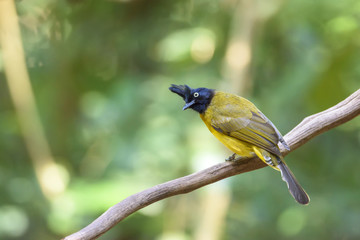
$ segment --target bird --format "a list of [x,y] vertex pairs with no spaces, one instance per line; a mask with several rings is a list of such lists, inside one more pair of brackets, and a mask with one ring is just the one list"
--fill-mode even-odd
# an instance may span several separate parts
[[279,146],[281,143],[287,150],[291,150],[279,131],[271,121],[251,102],[245,98],[237,95],[207,88],[199,88],[193,89],[186,85],[179,85],[171,84],[169,90],[183,98],[185,102],[182,110],[192,109],[200,114],[201,118],[211,133],[223,144],[234,153],[228,160],[236,160],[235,155],[246,158],[257,157],[272,168],[281,172],[282,179],[287,183],[288,190],[293,197],[299,204],[306,205],[311,201],[308,195],[296,179],[294,175],[284,161]]

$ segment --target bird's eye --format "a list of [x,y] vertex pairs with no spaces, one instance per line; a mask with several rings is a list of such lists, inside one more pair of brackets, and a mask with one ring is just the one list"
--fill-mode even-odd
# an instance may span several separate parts
[[197,93],[196,91],[194,94],[194,97],[198,97],[199,95],[198,91]]

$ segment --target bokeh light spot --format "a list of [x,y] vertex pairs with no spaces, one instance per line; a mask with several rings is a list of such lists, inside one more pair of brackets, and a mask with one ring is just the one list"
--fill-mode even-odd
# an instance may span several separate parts
[[69,174],[66,168],[58,164],[51,163],[53,164],[48,164],[43,167],[41,171],[40,178],[41,182],[48,194],[52,196],[54,196],[64,192],[69,181]]
[[23,210],[15,206],[4,206],[0,208],[0,237],[2,236],[13,237],[19,237],[23,235],[27,229],[29,225],[29,221],[27,216]]
[[215,42],[214,38],[209,35],[201,35],[197,37],[196,37],[193,42],[191,46],[191,56],[193,60],[199,63],[205,63],[209,61],[210,61],[214,54],[215,48]]
[[342,16],[333,19],[329,21],[327,25],[327,29],[331,32],[338,33],[345,33],[350,32],[355,30],[359,27],[357,23],[356,19],[350,16]]
[[232,43],[231,43],[226,55],[226,60],[229,66],[234,69],[240,69],[246,66],[250,62],[251,58],[251,50],[248,42],[242,41],[236,41]]
[[[51,212],[48,217],[48,222],[49,226],[53,231],[57,233],[62,234],[66,232],[74,230],[74,222],[76,222],[76,220],[74,220],[74,216],[76,208],[76,205],[74,199],[68,195],[65,194],[61,196],[56,198],[52,201]],[[68,220],[71,219],[71,221]]]
[[105,109],[106,103],[107,105],[107,100],[104,95],[100,93],[95,91],[90,91],[92,92],[85,93],[81,99],[81,109],[86,116],[92,118],[96,118],[100,117],[103,113]]
[[212,57],[214,52],[215,46],[215,37],[214,33],[210,30],[205,28],[192,28],[190,29],[180,30],[168,35],[168,36],[158,43],[157,49],[156,58],[161,61],[174,62],[183,60],[190,56],[195,62],[203,63],[209,61]]
[[297,207],[292,207],[287,209],[279,216],[277,224],[278,228],[278,229],[283,235],[288,236],[293,236],[299,233],[303,228],[305,224],[306,217],[302,209],[301,209]]

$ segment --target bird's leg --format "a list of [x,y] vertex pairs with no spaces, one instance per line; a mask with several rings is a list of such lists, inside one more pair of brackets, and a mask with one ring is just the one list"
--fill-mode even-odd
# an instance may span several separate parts
[[233,160],[234,162],[239,161],[246,160],[244,159],[249,159],[249,157],[239,156],[237,157]]
[[236,157],[235,159],[236,156],[236,153],[233,154],[224,160],[226,161],[230,161],[231,162],[236,161]]
[[248,156],[244,156],[238,155],[235,153],[233,154],[224,160],[226,161],[235,162],[244,160],[249,159],[256,157],[256,154],[254,153]]
[[278,163],[275,164],[272,159],[270,154],[266,151],[262,151],[262,155],[267,165],[268,164],[270,166],[277,166]]
[[275,166],[270,156],[268,155],[266,156],[264,156],[264,158],[267,164],[271,166]]

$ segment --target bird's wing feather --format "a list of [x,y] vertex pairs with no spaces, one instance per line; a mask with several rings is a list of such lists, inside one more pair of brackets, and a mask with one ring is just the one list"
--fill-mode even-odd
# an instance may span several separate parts
[[277,155],[281,155],[278,145],[279,141],[286,144],[282,137],[280,133],[272,123],[256,107],[252,108],[239,108],[232,105],[227,105],[220,109],[217,109],[217,114],[213,114],[217,117],[213,117],[211,124],[215,130],[222,133],[240,140],[248,142],[254,145],[264,149],[272,153]]

